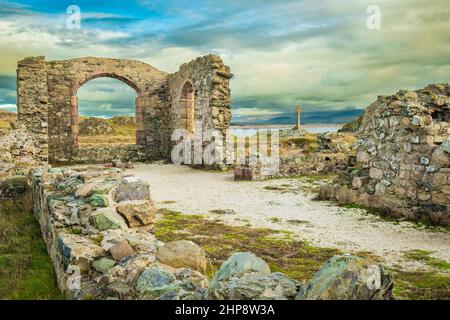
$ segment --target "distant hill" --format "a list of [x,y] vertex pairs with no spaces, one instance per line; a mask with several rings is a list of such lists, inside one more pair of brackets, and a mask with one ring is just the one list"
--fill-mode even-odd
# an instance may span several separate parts
[[[338,124],[347,123],[353,121],[359,117],[364,111],[363,109],[352,109],[350,110],[328,111],[314,111],[302,112],[301,117],[301,124]],[[292,114],[286,114],[266,120],[260,120],[246,121],[245,119],[241,120],[237,119],[233,121],[233,125],[286,125],[288,124],[295,125],[296,121],[296,115],[293,111]]]
[[119,116],[115,117],[106,119],[94,117],[80,117],[79,130],[79,136],[84,136],[134,136],[136,131],[135,124],[136,126],[135,117],[131,116]]

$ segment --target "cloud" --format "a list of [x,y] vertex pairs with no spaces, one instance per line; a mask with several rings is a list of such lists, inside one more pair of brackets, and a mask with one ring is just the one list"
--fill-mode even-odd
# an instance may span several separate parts
[[[100,56],[137,59],[169,72],[175,72],[181,63],[211,52],[220,54],[235,74],[231,84],[233,99],[233,114],[238,117],[255,110],[251,117],[264,117],[272,113],[290,113],[298,103],[307,111],[363,109],[381,94],[391,94],[400,89],[416,89],[434,82],[448,82],[450,71],[450,47],[449,8],[445,0],[400,0],[396,1],[378,0],[376,4],[381,7],[381,30],[371,31],[366,28],[367,6],[374,4],[371,0],[334,1],[294,0],[281,1],[195,0],[184,2],[169,0],[113,2],[107,5],[82,0],[78,1],[83,17],[81,30],[66,30],[65,4],[47,0],[36,2],[6,2],[0,10],[0,75],[14,77],[17,60],[29,55],[46,55],[48,59],[64,59],[85,56]],[[119,99],[117,103],[111,100],[111,110],[121,110],[120,89],[115,89],[108,94],[100,89],[89,92],[92,112],[101,107],[96,100]],[[4,79],[0,78],[0,97],[13,104],[13,78]]]

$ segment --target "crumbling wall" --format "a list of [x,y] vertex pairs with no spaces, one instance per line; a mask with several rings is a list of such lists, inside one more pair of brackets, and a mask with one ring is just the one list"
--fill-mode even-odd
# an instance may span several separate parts
[[382,96],[368,108],[362,117],[360,127],[357,133],[357,164],[345,174],[341,175],[334,186],[327,186],[322,189],[321,197],[335,199],[342,203],[356,203],[385,210],[398,217],[409,219],[427,219],[450,227],[450,86],[446,84],[436,84],[414,92],[408,91],[400,91],[394,95],[386,97]]
[[[45,57],[30,57],[18,62],[18,83],[17,87],[19,120],[34,134],[38,136],[43,155],[48,155],[50,163],[71,163],[110,160],[119,157],[133,161],[169,159],[171,148],[170,136],[173,130],[179,126],[179,111],[181,90],[186,81],[191,81],[195,92],[195,117],[203,122],[203,129],[216,128],[224,131],[230,125],[231,117],[229,80],[232,76],[229,69],[218,56],[208,55],[183,65],[177,73],[170,75],[142,62],[123,59],[94,58],[92,57],[58,61],[45,61]],[[91,148],[78,148],[79,127],[77,90],[85,83],[98,77],[111,77],[124,82],[136,90],[136,146],[104,148],[104,152],[100,158],[98,150]],[[131,154],[124,158],[131,149]]]
[[[203,133],[210,129],[216,129],[224,131],[230,126],[231,120],[231,91],[229,87],[229,82],[233,75],[230,71],[229,67],[225,65],[220,57],[215,55],[208,55],[194,60],[181,66],[178,72],[169,76],[169,87],[171,106],[171,118],[175,129],[184,128],[182,122],[184,109],[183,111],[180,102],[183,88],[187,82],[191,82],[194,92],[194,122],[201,122]],[[196,127],[196,132],[200,129]]]
[[[85,83],[93,79],[101,77],[108,77],[117,79],[126,83],[136,91],[136,137],[137,145],[146,146],[146,140],[144,122],[145,113],[150,112],[158,106],[147,97],[160,94],[160,89],[166,81],[167,74],[147,64],[137,61],[122,59],[94,58],[90,57],[60,61],[51,61],[46,64],[49,101],[49,136],[51,148],[50,153],[50,161],[55,162],[75,162],[78,157],[78,133],[78,100],[76,95],[79,88]],[[95,154],[90,154],[89,150],[82,149],[85,158],[90,157],[95,160]],[[114,149],[119,151],[119,147]],[[116,156],[120,156],[121,151]]]
[[33,134],[38,144],[40,151],[38,156],[39,160],[46,160],[48,156],[48,104],[46,68],[45,58],[42,56],[37,57],[28,57],[18,62],[17,77],[17,94],[18,120],[25,125],[28,130]]
[[[164,244],[155,238],[156,209],[151,198],[148,184],[132,177],[118,169],[109,169],[98,166],[81,166],[33,171],[32,182],[34,205],[34,212],[41,226],[42,234],[55,269],[59,288],[68,299],[176,299],[203,299],[208,283],[207,278],[197,270],[204,272],[206,268],[206,259],[204,251],[193,243],[188,242],[183,251],[201,263],[194,264],[189,261],[182,261],[176,256],[163,259],[158,256],[164,253]],[[151,281],[164,276],[169,278],[163,283]]]

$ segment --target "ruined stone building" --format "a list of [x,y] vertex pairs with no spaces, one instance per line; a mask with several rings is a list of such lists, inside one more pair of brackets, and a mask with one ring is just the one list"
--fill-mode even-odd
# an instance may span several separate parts
[[357,203],[365,206],[383,209],[399,217],[409,219],[427,219],[440,224],[450,226],[450,85],[436,84],[417,91],[401,91],[391,96],[380,96],[377,101],[369,106],[359,122],[356,166],[340,177],[335,185],[324,187],[322,191],[322,197],[335,199],[342,203]]
[[[214,129],[223,130],[229,127],[231,119],[231,98],[229,84],[232,75],[228,66],[224,65],[220,57],[213,55],[207,55],[182,65],[178,72],[171,74],[161,71],[143,62],[121,59],[95,58],[91,57],[59,61],[46,61],[44,57],[28,57],[18,62],[17,77],[17,95],[18,119],[39,139],[40,157],[52,163],[81,163],[110,161],[115,158],[137,161],[164,159],[170,158],[171,134],[174,129],[182,128],[194,133],[195,123],[201,122],[202,130]],[[108,147],[80,148],[78,144],[79,120],[77,92],[82,85],[91,80],[100,77],[108,77],[121,80],[135,90],[137,95],[135,103],[136,119],[136,145]]]

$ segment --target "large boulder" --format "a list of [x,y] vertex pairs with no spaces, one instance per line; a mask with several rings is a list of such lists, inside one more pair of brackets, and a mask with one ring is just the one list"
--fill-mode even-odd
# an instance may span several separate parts
[[167,266],[158,264],[154,264],[143,271],[137,280],[136,289],[140,299],[149,300],[200,300],[204,299],[208,282],[205,276],[198,272],[190,269],[182,268],[176,270]]
[[385,271],[381,265],[372,263],[365,259],[350,255],[341,255],[334,257],[327,261],[324,265],[307,285],[302,287],[296,298],[298,300],[375,300],[390,299],[392,294],[393,282],[391,274]]
[[209,299],[230,299],[230,286],[235,280],[244,276],[244,275],[254,273],[262,275],[266,275],[270,274],[270,268],[266,262],[252,253],[249,252],[237,253],[233,255],[224,262],[218,272],[215,274],[208,290]]
[[242,278],[237,278],[229,282],[229,296],[226,298],[233,300],[289,300],[295,298],[299,290],[301,284],[299,282],[287,277],[281,273],[272,273],[268,275],[256,273],[245,274]]
[[184,240],[180,240],[167,243],[163,246],[159,248],[156,256],[157,260],[164,264],[168,265],[175,268],[180,268],[184,267],[193,269],[203,273],[205,272],[207,263],[205,251],[200,247],[193,242]]

